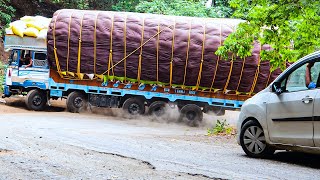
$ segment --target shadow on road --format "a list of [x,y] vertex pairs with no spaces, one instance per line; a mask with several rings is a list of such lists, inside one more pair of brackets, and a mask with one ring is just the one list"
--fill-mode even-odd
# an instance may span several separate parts
[[[15,98],[13,99],[6,99],[7,102],[5,104],[6,106],[10,106],[16,108],[26,110],[28,110],[26,106],[24,98]],[[46,106],[44,110],[44,111],[49,112],[60,112],[65,111],[65,106],[63,102],[61,100],[60,103],[57,99],[57,101],[51,101],[52,105],[53,106]]]
[[275,153],[273,157],[269,158],[270,160],[282,162],[287,163],[294,164],[307,167],[318,169],[320,169],[320,155],[315,154],[311,154],[296,152],[291,152],[282,151]]

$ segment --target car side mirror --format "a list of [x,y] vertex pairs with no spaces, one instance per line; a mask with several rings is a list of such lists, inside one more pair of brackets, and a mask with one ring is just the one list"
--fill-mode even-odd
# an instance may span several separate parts
[[284,91],[283,90],[281,87],[281,83],[279,82],[274,82],[272,85],[272,91],[279,95],[280,94]]

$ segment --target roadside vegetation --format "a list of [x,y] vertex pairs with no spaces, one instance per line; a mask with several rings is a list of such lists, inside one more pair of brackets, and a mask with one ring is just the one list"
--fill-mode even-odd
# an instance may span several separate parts
[[208,128],[207,130],[207,134],[208,136],[217,135],[235,135],[236,133],[236,129],[228,124],[226,119],[222,119],[224,120],[217,120],[216,124],[212,128]]
[[5,76],[5,67],[1,61],[0,62],[0,95],[3,91],[3,85],[2,85],[4,81],[5,77],[4,74]]

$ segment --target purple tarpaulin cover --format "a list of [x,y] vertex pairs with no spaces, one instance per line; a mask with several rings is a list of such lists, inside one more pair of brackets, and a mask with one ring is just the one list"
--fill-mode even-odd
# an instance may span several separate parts
[[86,78],[89,73],[98,77],[102,75],[107,79],[117,79],[123,81],[138,82],[150,84],[169,85],[176,87],[198,87],[202,89],[213,89],[228,90],[240,92],[257,92],[265,88],[268,83],[272,82],[281,71],[277,70],[271,73],[269,61],[260,61],[261,46],[255,42],[252,56],[242,59],[234,57],[234,61],[224,60],[215,55],[217,49],[242,20],[234,19],[221,19],[186,17],[122,12],[92,11],[63,9],[55,12],[48,30],[48,57],[52,68],[67,75],[74,73],[83,74]]

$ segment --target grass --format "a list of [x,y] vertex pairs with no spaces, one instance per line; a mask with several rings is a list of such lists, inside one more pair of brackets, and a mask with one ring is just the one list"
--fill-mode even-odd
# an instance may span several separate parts
[[207,134],[208,136],[217,135],[234,135],[236,130],[235,129],[235,128],[231,126],[227,123],[226,119],[222,120],[217,120],[217,122],[214,127],[210,128],[207,129]]
[[0,60],[0,93],[3,93],[3,83],[5,79],[6,67],[7,66],[3,65],[3,64]]

